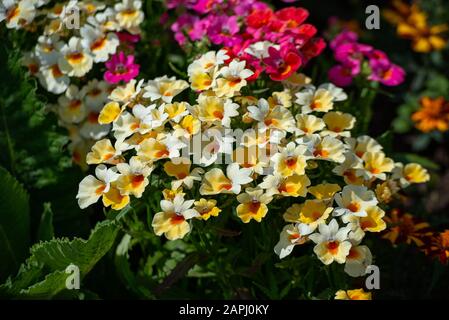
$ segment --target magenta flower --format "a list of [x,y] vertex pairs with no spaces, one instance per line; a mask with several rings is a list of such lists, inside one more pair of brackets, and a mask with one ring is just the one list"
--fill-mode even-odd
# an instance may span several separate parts
[[140,65],[134,63],[134,56],[132,55],[125,56],[124,52],[120,52],[112,56],[105,64],[108,70],[104,73],[104,79],[109,83],[114,84],[123,81],[126,83],[135,78],[136,78],[139,73]]
[[371,60],[370,65],[372,72],[368,79],[373,81],[377,81],[387,86],[396,86],[400,84],[404,81],[405,77],[405,71],[399,66],[392,63],[386,63],[381,60]]
[[334,50],[338,47],[346,43],[354,43],[358,40],[358,36],[355,32],[349,31],[343,31],[334,38],[330,43],[330,47],[333,51]]
[[277,81],[281,81],[286,79],[299,68],[302,64],[302,60],[300,56],[299,56],[295,47],[288,46],[284,46],[277,50],[273,47],[268,48],[269,57],[265,58],[263,61],[266,65],[266,71],[269,75],[271,79]]
[[232,46],[239,42],[238,38],[234,36],[238,33],[240,28],[238,24],[236,16],[230,16],[223,15],[217,16],[213,19],[212,18],[212,23],[208,31],[209,38],[213,44],[221,44],[225,46]]
[[353,79],[355,75],[354,74],[354,69],[352,69],[352,67],[341,65],[335,65],[329,70],[328,75],[330,81],[336,85],[340,87],[345,87],[351,85]]
[[182,46],[186,44],[187,40],[188,40],[186,36],[189,32],[188,31],[193,29],[193,27],[194,23],[198,21],[200,19],[198,17],[188,14],[182,14],[177,20],[171,27],[171,30],[174,32],[176,41]]

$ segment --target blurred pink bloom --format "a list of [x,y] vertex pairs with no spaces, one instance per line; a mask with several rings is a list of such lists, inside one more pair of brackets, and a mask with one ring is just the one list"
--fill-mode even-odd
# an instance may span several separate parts
[[105,64],[108,70],[104,73],[104,79],[109,83],[114,84],[123,81],[126,83],[135,78],[139,73],[140,66],[134,63],[134,56],[132,55],[125,56],[124,52],[121,52],[112,56]]
[[370,80],[377,81],[387,86],[396,86],[400,84],[404,81],[405,76],[405,72],[402,68],[397,65],[390,63],[385,63],[384,61],[376,60],[371,60],[370,65],[372,72],[368,79]]

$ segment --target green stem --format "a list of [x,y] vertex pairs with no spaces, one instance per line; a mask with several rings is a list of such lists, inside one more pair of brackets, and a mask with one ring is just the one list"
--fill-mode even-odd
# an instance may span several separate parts
[[0,107],[1,111],[3,125],[5,133],[8,151],[10,162],[10,169],[12,174],[16,173],[15,172],[15,158],[13,146],[8,125],[6,118],[4,102],[3,99],[0,103]]

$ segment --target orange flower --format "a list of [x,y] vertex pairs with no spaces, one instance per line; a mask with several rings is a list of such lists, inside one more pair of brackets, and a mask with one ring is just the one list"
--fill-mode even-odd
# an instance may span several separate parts
[[411,118],[415,123],[416,128],[423,132],[428,132],[433,130],[446,131],[449,129],[449,102],[442,97],[440,97],[433,99],[429,97],[423,97],[420,101],[421,109],[414,113]]
[[427,14],[418,7],[417,3],[410,6],[399,0],[395,0],[393,3],[393,9],[384,10],[383,15],[388,21],[397,27],[397,33],[400,37],[412,40],[412,47],[414,51],[424,53],[441,50],[446,47],[447,41],[442,35],[449,30],[448,24],[429,25],[427,19]]
[[425,222],[420,222],[414,217],[410,214],[406,213],[406,214],[401,213],[399,209],[394,209],[383,219],[388,223],[388,227],[382,238],[389,240],[392,244],[403,243],[411,244],[413,241],[418,247],[422,247],[424,243],[423,239],[431,234],[428,229],[429,228],[429,224]]
[[449,230],[445,230],[445,231],[431,237],[430,240],[430,244],[423,250],[425,254],[439,259],[442,264],[447,264],[449,260]]

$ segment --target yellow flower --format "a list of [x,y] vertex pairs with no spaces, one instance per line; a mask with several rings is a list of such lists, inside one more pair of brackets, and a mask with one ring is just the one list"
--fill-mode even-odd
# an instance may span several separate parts
[[335,297],[336,300],[372,300],[372,295],[370,292],[366,292],[362,289],[356,289],[352,290],[346,290],[348,291],[341,290],[337,291]]
[[132,195],[136,197],[136,198],[140,198],[145,190],[145,188],[149,183],[148,177],[151,173],[153,169],[153,166],[150,166],[145,163],[140,161],[138,157],[132,157],[129,163],[121,163],[117,164],[117,168],[121,174],[117,181],[117,186],[120,191],[122,195]]
[[299,135],[310,135],[318,131],[321,131],[325,126],[325,124],[323,120],[313,115],[307,114],[297,114],[296,117],[296,128],[297,126],[296,134]]
[[201,127],[201,123],[198,119],[191,115],[187,115],[177,124],[173,126],[175,133],[173,133],[177,136],[188,138],[196,134],[200,131]]
[[194,200],[185,201],[182,195],[178,194],[173,200],[174,201],[161,200],[160,204],[163,211],[158,213],[153,217],[152,226],[156,235],[161,236],[163,233],[167,239],[174,240],[183,238],[190,230],[190,225],[188,220],[199,215],[197,211],[193,209],[190,209],[194,202]]
[[154,139],[153,137],[142,142],[138,151],[137,156],[146,161],[156,161],[168,157],[170,153],[166,145],[158,140]]
[[202,91],[210,89],[212,85],[213,81],[213,75],[212,77],[209,73],[203,72],[195,72],[190,76],[189,80],[191,84],[191,88],[196,91]]
[[247,184],[252,181],[252,178],[250,177],[251,169],[245,168],[240,169],[237,163],[229,164],[226,171],[227,175],[226,177],[222,170],[217,168],[213,168],[204,175],[203,182],[200,188],[200,194],[205,195],[212,195],[222,193],[232,193],[239,194],[241,189],[241,185]]
[[174,198],[179,194],[183,196],[185,195],[182,188],[177,188],[179,189],[164,189],[162,192],[163,196],[165,200],[173,201]]
[[168,118],[173,121],[177,123],[185,116],[189,113],[188,112],[187,108],[188,104],[187,102],[175,102],[171,104],[166,104],[164,107],[164,112],[168,114]]
[[308,188],[308,192],[313,195],[316,199],[320,200],[324,200],[331,199],[334,195],[336,193],[340,191],[341,187],[337,184],[332,184],[325,183],[314,186]]
[[386,156],[383,152],[368,152],[363,155],[364,164],[364,168],[357,170],[359,176],[363,176],[367,181],[373,177],[383,180],[387,179],[385,173],[393,171],[394,165],[394,161]]
[[103,163],[112,164],[116,164],[124,161],[124,158],[120,155],[121,151],[114,148],[111,143],[110,139],[103,139],[96,142],[89,153],[87,154],[86,159],[87,164],[98,164]]
[[375,190],[377,198],[378,198],[380,202],[387,203],[392,202],[390,201],[394,198],[393,197],[400,189],[397,182],[392,180],[387,180],[377,185]]
[[336,220],[332,219],[328,226],[326,223],[322,223],[318,226],[319,232],[309,235],[309,239],[316,243],[314,248],[314,252],[324,265],[328,265],[335,261],[340,264],[345,263],[347,257],[350,251],[352,245],[348,240],[348,234],[351,229],[347,226],[343,228],[340,228]]
[[360,226],[363,231],[374,232],[379,232],[385,230],[386,226],[386,224],[383,218],[385,216],[385,212],[380,208],[376,206],[372,206],[374,207],[371,207],[366,210],[368,216],[364,217],[360,217],[359,220],[359,224]]
[[345,155],[344,157],[345,148],[342,142],[339,140],[330,136],[326,136],[322,139],[318,136],[314,136],[312,141],[314,145],[313,148],[313,156],[318,160],[324,160],[336,162],[341,163],[345,161]]
[[113,101],[111,101],[104,106],[99,115],[98,119],[98,123],[101,124],[109,124],[113,122],[119,117],[123,110],[117,102]]
[[317,200],[306,200],[302,205],[300,209],[299,216],[299,222],[306,225],[310,231],[314,231],[318,225],[326,221],[330,214],[333,210],[333,208],[328,206],[325,201]]
[[416,163],[411,163],[404,166],[402,163],[398,163],[393,171],[392,179],[399,179],[401,187],[406,187],[411,184],[420,183],[424,183],[430,180],[430,176],[427,170],[420,165]]
[[272,96],[268,98],[268,102],[270,106],[270,109],[272,109],[276,106],[280,106],[286,108],[290,108],[292,105],[292,97],[290,91],[291,90],[286,89],[283,91],[277,92],[273,92]]
[[279,194],[283,196],[299,197],[297,196],[305,197],[307,193],[307,188],[311,183],[309,179],[306,175],[298,175],[294,174],[294,175],[284,178],[278,175],[274,175],[266,176],[263,182],[259,186],[264,189],[267,189],[267,193],[272,195]]
[[218,216],[221,211],[222,210],[217,207],[216,208],[217,201],[213,199],[206,199],[202,198],[198,201],[194,201],[194,208],[199,214],[198,219],[207,220],[212,216],[216,217],[217,216]]
[[241,203],[236,207],[237,214],[241,220],[245,223],[249,223],[253,219],[259,222],[265,217],[268,211],[267,204],[272,201],[272,197],[264,192],[264,190],[258,187],[259,188],[246,188],[245,193],[237,195],[237,200]]
[[294,174],[301,175],[305,173],[306,162],[307,158],[306,159],[305,153],[308,149],[304,146],[297,146],[294,142],[290,142],[281,152],[274,155],[271,159],[274,165],[275,173],[280,175],[284,177],[288,177]]
[[327,113],[322,117],[326,125],[327,129],[322,131],[321,136],[328,135],[335,137],[338,136],[349,137],[351,133],[347,130],[351,130],[354,126],[355,122],[355,118],[351,115],[346,113],[338,112],[331,112]]
[[200,168],[196,168],[190,171],[191,166],[191,162],[189,158],[174,158],[164,164],[164,170],[168,175],[176,178],[177,180],[171,182],[172,186],[172,189],[178,189],[182,185],[186,186],[188,189],[192,189],[194,181],[201,181],[200,173],[204,173],[204,170]]
[[117,187],[117,183],[113,183],[112,182],[111,187],[107,193],[103,194],[102,201],[104,206],[107,207],[112,206],[110,207],[114,210],[120,210],[124,208],[130,201],[130,199],[129,195],[123,195]]

